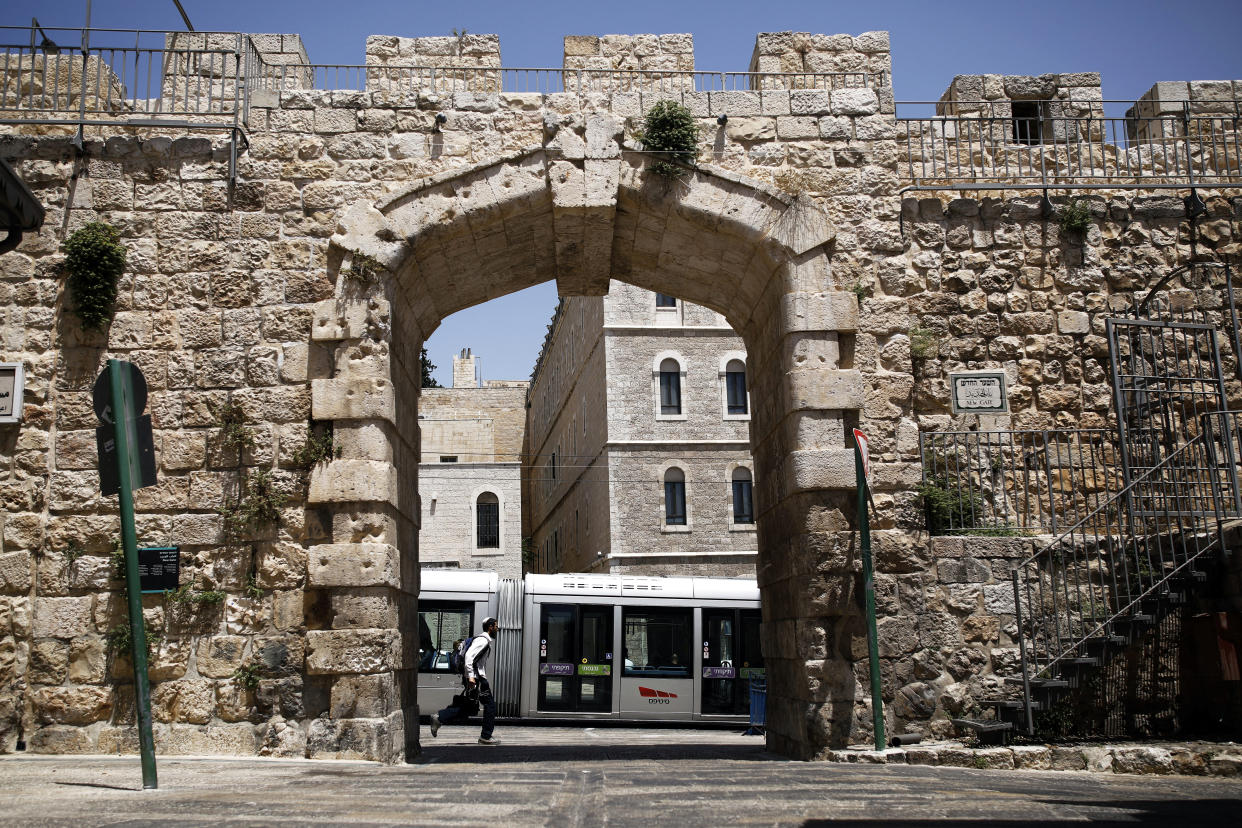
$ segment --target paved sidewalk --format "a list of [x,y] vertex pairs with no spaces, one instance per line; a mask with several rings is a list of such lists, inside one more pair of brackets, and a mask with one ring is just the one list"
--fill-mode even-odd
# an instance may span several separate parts
[[359,762],[159,757],[160,790],[142,791],[138,758],[16,755],[0,758],[0,823],[25,826],[62,825],[473,825],[501,828],[524,826],[673,826],[858,824],[879,818],[885,824],[1034,826],[1063,821],[1090,821],[1096,825],[1235,825],[1242,810],[1242,780],[1229,779],[892,765],[788,762],[765,752],[762,739],[726,731],[602,728],[510,727],[498,729],[501,747],[478,746],[476,727],[445,727],[435,740],[424,730],[424,754],[415,764],[388,766]]

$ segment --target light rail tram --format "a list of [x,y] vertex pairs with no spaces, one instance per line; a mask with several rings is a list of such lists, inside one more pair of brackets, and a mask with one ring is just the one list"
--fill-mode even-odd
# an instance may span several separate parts
[[751,680],[766,678],[759,637],[760,613],[759,591],[755,579],[584,574],[530,574],[521,579],[500,579],[495,572],[431,568],[420,571],[418,704],[424,716],[448,705],[462,684],[449,665],[449,655],[460,640],[478,633],[483,618],[496,616],[500,628],[487,667],[501,717],[568,718],[674,722],[747,721]]

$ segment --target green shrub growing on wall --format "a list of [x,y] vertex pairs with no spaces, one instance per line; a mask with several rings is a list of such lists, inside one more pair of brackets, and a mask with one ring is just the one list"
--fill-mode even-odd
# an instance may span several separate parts
[[109,225],[96,222],[87,225],[73,234],[64,244],[66,254],[65,267],[77,314],[86,330],[103,331],[112,319],[119,279],[124,271],[127,253],[117,230]]
[[667,153],[675,163],[667,161],[657,161],[652,168],[657,174],[668,177],[679,177],[685,174],[685,165],[693,165],[696,157],[699,127],[690,111],[681,104],[668,99],[656,103],[647,111],[639,138],[643,144],[645,150]]
[[1088,203],[1080,200],[1069,203],[1059,212],[1058,221],[1060,228],[1064,233],[1081,235],[1091,227],[1091,217]]

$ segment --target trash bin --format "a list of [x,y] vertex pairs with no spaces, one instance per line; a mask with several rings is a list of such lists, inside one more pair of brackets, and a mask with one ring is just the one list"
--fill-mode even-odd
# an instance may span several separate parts
[[751,735],[759,735],[763,734],[766,721],[766,679],[749,679],[750,697],[749,726],[745,733]]

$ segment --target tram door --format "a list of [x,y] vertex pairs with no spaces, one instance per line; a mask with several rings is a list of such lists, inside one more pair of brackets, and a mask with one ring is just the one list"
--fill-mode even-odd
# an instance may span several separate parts
[[749,679],[764,679],[765,671],[759,644],[760,610],[704,609],[702,615],[703,646],[702,691],[701,712],[710,715],[745,715],[749,708]]
[[582,712],[612,712],[612,607],[588,605],[543,605],[540,629],[538,710],[543,711]]

